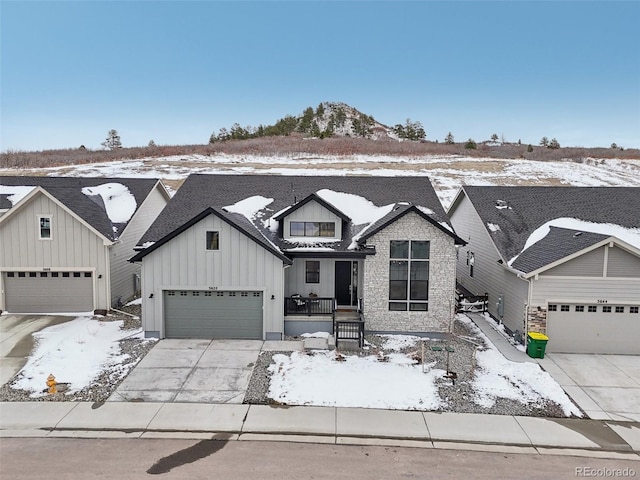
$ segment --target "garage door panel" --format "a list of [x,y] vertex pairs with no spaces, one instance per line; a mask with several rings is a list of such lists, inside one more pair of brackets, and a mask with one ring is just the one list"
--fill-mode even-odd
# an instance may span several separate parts
[[547,332],[549,339],[547,346],[547,352],[567,353],[636,354],[640,354],[640,347],[638,341],[640,337],[640,315],[631,309],[629,305],[618,305],[624,311],[616,313],[616,306],[611,304],[604,307],[611,307],[611,312],[603,312],[603,305],[591,305],[595,312],[588,312],[589,305],[584,305],[584,311],[576,311],[576,305],[570,304],[569,311],[560,311],[560,304],[557,311],[549,311],[547,319]]
[[243,292],[177,291],[167,291],[163,293],[164,300],[165,322],[165,338],[225,338],[248,339],[262,339],[263,335],[262,298],[262,292]]
[[17,313],[52,313],[85,312],[93,310],[93,280],[91,272],[5,272],[3,274],[6,311]]

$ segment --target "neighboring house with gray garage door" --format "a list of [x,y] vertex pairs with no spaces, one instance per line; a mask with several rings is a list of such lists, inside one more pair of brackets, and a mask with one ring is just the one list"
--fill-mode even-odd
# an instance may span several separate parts
[[167,337],[281,339],[284,334],[297,335],[307,332],[332,331],[334,315],[364,314],[366,330],[396,332],[444,332],[449,328],[455,293],[455,262],[457,245],[464,243],[455,234],[427,177],[326,177],[259,175],[190,175],[162,213],[140,241],[139,252],[130,261],[142,263],[143,328],[148,336]]
[[155,179],[45,177],[0,176],[0,310],[15,313],[42,313],[102,311],[115,307],[139,294],[140,286],[140,268],[128,262],[138,241],[168,202],[169,196],[162,183]]
[[639,354],[640,347],[640,187],[511,187],[465,186],[459,191],[448,212],[456,231],[468,244],[459,251],[457,274],[460,285],[475,295],[489,293],[489,312],[521,340],[527,331],[546,333],[549,337],[546,351],[573,353],[600,353]]

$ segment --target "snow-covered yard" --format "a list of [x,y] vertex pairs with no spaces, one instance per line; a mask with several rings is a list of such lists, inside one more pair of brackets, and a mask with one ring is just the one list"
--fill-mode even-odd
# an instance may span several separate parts
[[144,340],[141,328],[125,329],[124,321],[106,317],[79,316],[69,321],[47,328],[33,334],[34,348],[25,365],[12,381],[3,388],[3,395],[20,394],[27,395],[33,399],[50,396],[47,392],[46,378],[52,373],[59,384],[59,392],[56,399],[103,400],[139,361],[141,357],[153,344],[153,340]]
[[[268,396],[276,402],[292,405],[306,405],[375,408],[410,410],[475,411],[498,413],[504,408],[508,410],[502,413],[512,413],[514,403],[535,414],[544,414],[552,406],[553,414],[561,416],[583,415],[553,378],[535,363],[520,363],[508,361],[465,315],[459,315],[456,323],[462,334],[448,340],[436,341],[410,336],[377,336],[376,345],[370,345],[371,353],[364,356],[328,351],[294,352],[290,355],[278,354],[273,356],[273,362],[269,368],[271,378]],[[433,351],[430,346],[437,345],[442,347],[456,344],[450,356],[450,371],[456,371],[457,381],[453,382],[446,376],[446,354],[443,350]],[[477,350],[475,357],[476,364],[472,371],[474,347],[465,338],[484,345]],[[425,344],[425,363],[421,365],[423,340]]]

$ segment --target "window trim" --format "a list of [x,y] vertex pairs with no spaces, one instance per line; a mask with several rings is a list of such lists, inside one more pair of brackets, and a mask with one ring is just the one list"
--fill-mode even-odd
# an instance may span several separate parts
[[[409,311],[424,312],[429,311],[430,263],[431,244],[431,240],[389,240],[388,286],[388,311]],[[406,279],[391,280],[391,272],[394,264],[400,264],[406,262]],[[414,282],[426,282],[426,299],[421,299],[412,298],[412,286],[415,286]],[[427,243],[427,257],[413,257],[413,242]],[[404,298],[392,298],[392,282],[404,282]],[[418,272],[418,264],[426,264],[427,281],[413,278],[413,269]],[[399,248],[400,244],[406,242],[406,253],[404,248]]]
[[[37,217],[38,239],[40,240],[51,241],[53,238],[53,231],[52,227],[53,221],[53,214],[38,214]],[[48,220],[48,227],[49,235],[46,237],[42,235],[43,231],[43,226],[41,221],[45,219]]]
[[[316,260],[305,260],[305,283],[310,284],[320,284],[320,261]],[[312,266],[316,266],[312,264],[317,264],[317,269],[313,270],[308,267]]]
[[[289,223],[289,236],[292,237],[329,238],[336,238],[336,221],[307,221],[291,220]],[[293,233],[293,224],[297,224],[296,229],[302,229],[303,234]],[[317,236],[307,232],[309,228],[310,233],[317,230]],[[317,229],[311,226],[313,225],[317,225]]]

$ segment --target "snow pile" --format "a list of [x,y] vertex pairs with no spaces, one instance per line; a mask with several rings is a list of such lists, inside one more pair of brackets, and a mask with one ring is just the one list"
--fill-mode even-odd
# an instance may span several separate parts
[[550,227],[556,227],[579,231],[601,234],[615,237],[639,249],[640,249],[640,228],[627,228],[616,224],[604,223],[596,223],[574,218],[562,217],[547,222],[542,225],[532,232],[528,238],[521,252],[508,261],[509,266],[517,259],[520,254],[539,241],[545,238],[550,232]]
[[305,333],[301,334],[301,337],[308,338],[329,338],[330,334],[327,332],[318,331],[320,332],[309,333]]
[[369,224],[381,218],[390,212],[395,204],[391,204],[381,207],[377,206],[367,199],[358,195],[340,192],[336,192],[328,189],[321,189],[316,194],[349,217],[355,225]]
[[481,406],[489,408],[493,406],[497,398],[503,398],[515,400],[527,404],[534,404],[542,407],[546,401],[552,401],[560,405],[565,415],[569,416],[573,415],[581,417],[582,413],[571,401],[560,385],[547,372],[543,371],[537,363],[525,362],[521,363],[508,361],[494,347],[484,351],[478,351],[476,356],[478,368],[473,384],[475,394],[474,402]]
[[[70,383],[68,393],[74,393],[90,385],[99,374],[106,370],[114,370],[114,374],[124,376],[133,364],[124,367],[119,364],[128,357],[120,353],[119,340],[131,337],[132,332],[120,330],[124,322],[120,321],[101,322],[90,317],[79,317],[67,322],[49,327],[33,335],[37,345],[26,364],[17,376],[18,380],[11,387],[33,392],[31,397],[45,396],[46,381],[49,374],[53,374],[59,383]],[[134,338],[142,338],[142,332],[138,331]]]
[[0,185],[0,195],[7,195],[7,199],[11,202],[12,205],[15,205],[31,192],[31,191],[37,187],[31,186],[12,186]]
[[93,196],[97,195],[101,196],[108,216],[112,223],[124,223],[128,222],[136,211],[137,204],[134,196],[125,185],[118,183],[106,183],[93,187],[86,187],[82,188],[82,193],[88,196]]
[[233,213],[238,213],[243,215],[247,218],[252,221],[257,217],[259,212],[261,211],[273,202],[273,198],[268,198],[258,195],[256,195],[237,202],[235,204],[223,207],[227,211]]
[[400,351],[406,348],[412,347],[418,342],[422,340],[420,337],[412,335],[380,335],[384,340],[383,348],[387,350]]
[[272,374],[268,396],[277,401],[292,405],[307,405],[411,410],[434,410],[439,408],[442,403],[434,380],[442,377],[445,371],[434,369],[426,373],[422,373],[422,367],[403,355],[389,355],[389,362],[381,362],[374,356],[360,357],[354,356],[336,357],[336,352],[320,351],[311,356],[301,352],[293,352],[290,356],[279,354],[273,357],[274,363],[268,368]]

